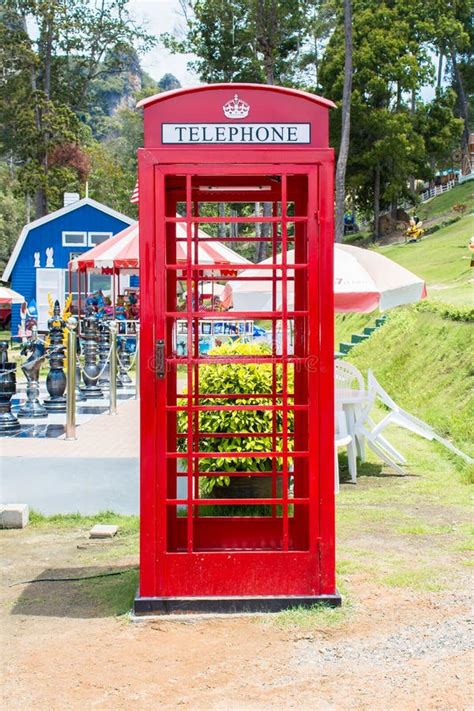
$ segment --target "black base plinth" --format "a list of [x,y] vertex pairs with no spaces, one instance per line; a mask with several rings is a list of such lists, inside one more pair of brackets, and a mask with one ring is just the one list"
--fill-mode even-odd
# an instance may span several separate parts
[[59,397],[57,398],[49,398],[44,400],[43,403],[45,407],[48,412],[54,412],[65,413],[67,408],[66,403],[66,397]]
[[295,596],[257,596],[195,597],[171,597],[151,598],[136,596],[133,611],[136,616],[140,616],[167,614],[222,614],[279,612],[295,607],[311,607],[315,605],[323,605],[331,607],[339,607],[342,603],[341,595],[336,591],[335,595]]
[[37,402],[30,402],[26,401],[19,409],[17,413],[17,417],[36,418],[44,418],[48,416],[48,411],[41,403]]
[[13,414],[10,413],[0,416],[0,436],[10,436],[18,434],[21,430],[21,425],[17,418]]
[[79,388],[77,388],[75,392],[75,396],[76,402],[79,402],[84,401],[87,399],[83,391]]
[[105,397],[102,391],[99,387],[95,386],[90,386],[81,388],[81,392],[82,392],[86,399],[99,399]]

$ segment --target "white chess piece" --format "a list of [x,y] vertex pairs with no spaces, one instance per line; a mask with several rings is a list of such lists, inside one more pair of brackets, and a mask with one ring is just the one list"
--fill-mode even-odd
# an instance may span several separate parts
[[53,268],[54,266],[53,257],[54,251],[52,247],[48,247],[46,250],[46,258],[47,256],[46,263],[46,267],[49,268]]
[[40,252],[35,252],[34,255],[34,268],[40,268]]

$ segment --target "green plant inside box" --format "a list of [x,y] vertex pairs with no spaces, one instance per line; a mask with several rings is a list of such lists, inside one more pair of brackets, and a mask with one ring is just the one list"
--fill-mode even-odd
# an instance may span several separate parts
[[[199,451],[234,453],[282,451],[283,413],[279,410],[215,410],[199,411],[199,433],[222,434],[228,433],[229,437],[199,437]],[[199,374],[200,406],[233,405],[257,405],[264,406],[282,404],[282,393],[283,377],[281,364],[276,366],[276,390],[273,394],[273,367],[271,363],[219,363],[216,357],[216,364],[201,366]],[[237,456],[199,459],[199,489],[201,498],[268,498],[272,496],[272,471],[280,472],[282,468],[282,460],[271,456],[245,457]],[[237,341],[222,345],[209,352],[213,356],[271,356],[271,350],[267,344],[248,344]],[[271,512],[271,506],[219,506],[206,513],[260,515]],[[178,413],[178,433],[188,433],[188,413],[183,411]],[[233,398],[205,398],[206,394],[246,395],[251,397]],[[288,365],[287,391],[293,393],[293,377],[292,366]],[[183,437],[178,443],[179,451],[187,453],[187,440]],[[289,411],[287,427],[290,434],[293,430],[293,412]],[[253,476],[248,472],[269,472],[270,476]],[[279,434],[273,442],[273,436],[264,436],[274,431]],[[244,433],[255,433],[255,436],[237,437]],[[241,477],[229,473],[244,472]],[[277,483],[281,489],[281,477],[277,477]],[[292,448],[291,436],[287,447]],[[256,397],[268,394],[268,398]]]

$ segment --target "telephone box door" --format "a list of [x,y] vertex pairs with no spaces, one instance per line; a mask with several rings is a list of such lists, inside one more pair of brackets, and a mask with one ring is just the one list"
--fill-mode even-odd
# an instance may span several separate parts
[[[149,493],[150,505],[142,514],[142,548],[141,597],[242,596],[321,596],[334,584],[323,579],[321,568],[321,481],[333,476],[332,444],[325,446],[320,422],[332,418],[332,401],[321,379],[321,320],[319,223],[320,199],[320,166],[276,163],[264,165],[154,165],[155,239],[151,268],[154,283],[153,372],[146,395],[151,400],[147,411],[153,423],[146,425],[153,440],[147,444],[147,466],[153,467],[155,487]],[[233,263],[224,250],[226,246],[244,257],[241,263]],[[253,347],[260,342],[259,329],[265,329],[267,346]],[[249,284],[254,285],[255,311]],[[264,381],[255,388],[253,377]],[[247,298],[244,311],[237,305]],[[237,342],[249,348],[234,349]]]

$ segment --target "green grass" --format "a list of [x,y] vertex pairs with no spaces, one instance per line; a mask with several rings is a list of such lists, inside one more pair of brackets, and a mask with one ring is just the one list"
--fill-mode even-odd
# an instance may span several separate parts
[[138,588],[138,568],[131,568],[118,575],[86,580],[74,584],[78,585],[78,596],[82,597],[85,605],[89,604],[94,609],[96,616],[117,616],[129,613],[133,603],[134,598]]
[[446,302],[456,305],[472,305],[474,301],[474,286],[468,282],[473,276],[470,266],[470,253],[467,247],[469,240],[473,233],[473,227],[474,219],[472,215],[467,215],[461,220],[432,234],[425,237],[419,242],[415,244],[400,244],[380,247],[378,251],[421,277],[427,282],[429,298]]
[[417,209],[418,216],[424,221],[430,219],[437,218],[442,215],[448,217],[458,214],[452,209],[455,204],[464,204],[468,207],[468,211],[474,209],[474,181],[468,181],[439,196],[434,198],[428,202],[421,205]]
[[270,621],[281,628],[289,628],[296,627],[302,630],[312,631],[339,628],[346,622],[350,614],[350,606],[346,598],[343,607],[337,608],[332,608],[324,605],[318,604],[308,607],[299,606],[280,612]]
[[402,588],[406,588],[423,591],[437,592],[443,590],[443,584],[440,578],[440,570],[429,566],[414,570],[406,569],[399,570],[382,578],[382,583],[389,587]]
[[117,514],[111,511],[104,511],[94,515],[89,516],[85,516],[78,513],[70,514],[59,514],[47,516],[32,510],[30,513],[30,525],[36,528],[43,529],[65,528],[84,529],[90,528],[96,524],[109,524],[118,525],[120,535],[133,535],[139,532],[139,520],[138,516],[130,516]]
[[472,440],[472,424],[474,417],[474,370],[471,356],[474,351],[474,329],[471,324],[446,320],[434,314],[404,308],[391,313],[385,325],[350,353],[349,360],[365,373],[371,368],[382,385],[400,406],[422,419],[435,428],[440,435],[451,437],[458,446],[469,454],[474,455]]
[[350,342],[352,334],[362,333],[365,326],[373,326],[375,323],[375,319],[379,314],[376,312],[368,314],[352,313],[337,314],[335,321],[335,350],[338,350],[340,342]]
[[448,534],[453,531],[453,526],[449,524],[441,525],[432,525],[424,523],[415,523],[411,524],[398,527],[397,531],[402,534],[409,535],[424,535],[422,536],[441,534]]

